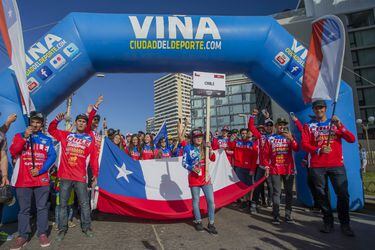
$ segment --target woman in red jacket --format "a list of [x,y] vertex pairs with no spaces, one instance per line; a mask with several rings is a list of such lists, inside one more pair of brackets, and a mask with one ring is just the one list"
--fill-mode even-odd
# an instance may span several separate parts
[[[206,174],[205,149],[204,145],[203,140],[203,134],[200,129],[196,129],[191,132],[191,143],[184,148],[183,160],[182,161],[183,167],[189,170],[189,174],[188,178],[191,191],[192,195],[193,209],[195,218],[194,224],[196,231],[203,231],[202,221],[199,207],[200,193],[201,188],[205,195],[206,200],[208,208],[208,212],[209,220],[208,229],[209,233],[213,234],[217,234],[217,231],[214,225],[215,205],[214,200],[213,187],[210,179],[206,179]],[[214,152],[211,147],[211,143],[207,143],[205,146],[209,148],[209,157],[210,161],[215,161],[216,157]]]
[[153,138],[151,134],[150,133],[146,133],[145,135],[144,142],[142,150],[141,159],[144,160],[154,159],[156,154],[155,152],[155,148],[153,142]]

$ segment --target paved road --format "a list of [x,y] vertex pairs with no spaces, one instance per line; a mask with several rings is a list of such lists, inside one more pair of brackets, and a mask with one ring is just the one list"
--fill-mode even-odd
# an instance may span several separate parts
[[[62,243],[52,242],[50,249],[102,249],[106,250],[117,249],[218,249],[307,249],[375,249],[375,210],[352,213],[352,226],[356,233],[356,238],[349,238],[341,235],[338,224],[335,225],[335,232],[328,235],[317,232],[320,225],[320,215],[307,212],[297,207],[293,212],[297,223],[293,225],[283,223],[279,226],[270,225],[270,210],[263,207],[260,214],[252,216],[242,211],[233,204],[217,212],[216,223],[219,232],[219,236],[212,236],[206,232],[200,233],[196,232],[189,221],[184,221],[169,223],[162,223],[137,220],[106,214],[98,214],[93,224],[96,236],[92,239],[85,238],[77,227],[70,230]],[[40,249],[36,235],[24,249]],[[0,249],[9,249],[10,241],[0,246]],[[52,230],[52,240],[56,236],[56,232]],[[16,224],[7,226],[14,229]]]

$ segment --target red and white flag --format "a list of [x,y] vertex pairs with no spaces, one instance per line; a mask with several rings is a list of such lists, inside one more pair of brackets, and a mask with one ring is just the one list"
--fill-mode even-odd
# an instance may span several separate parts
[[24,114],[29,114],[33,106],[32,102],[30,98],[29,91],[27,86],[26,73],[26,61],[23,37],[22,28],[20,17],[16,0],[0,0],[0,28],[3,40],[9,55],[12,65],[14,71],[17,79],[19,88],[23,111]]
[[345,31],[343,23],[337,16],[331,15],[326,15],[314,21],[312,27],[312,33],[304,71],[302,90],[303,99],[305,103],[309,103],[319,99],[324,100],[330,100],[337,101],[340,86],[344,55],[345,47]]

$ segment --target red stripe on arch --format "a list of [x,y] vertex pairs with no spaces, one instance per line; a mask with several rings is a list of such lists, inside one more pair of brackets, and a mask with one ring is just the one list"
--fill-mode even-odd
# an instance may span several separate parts
[[324,27],[324,20],[321,20],[313,24],[312,30],[313,30],[311,39],[310,40],[309,50],[307,56],[305,66],[304,74],[303,78],[302,91],[303,98],[305,103],[310,103],[312,100],[312,96],[317,83],[317,79],[318,79],[323,58],[322,49],[321,51],[322,41],[322,36]]
[[6,22],[5,15],[2,3],[0,0],[0,30],[2,35],[3,41],[8,52],[9,57],[11,60],[12,56],[12,50],[8,29]]

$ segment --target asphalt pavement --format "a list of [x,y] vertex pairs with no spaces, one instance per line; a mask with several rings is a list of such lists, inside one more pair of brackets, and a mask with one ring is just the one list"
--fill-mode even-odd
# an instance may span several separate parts
[[[47,249],[83,249],[94,250],[101,249],[105,250],[120,249],[218,249],[222,250],[227,249],[326,249],[375,249],[375,212],[373,208],[359,212],[351,213],[352,227],[356,234],[355,238],[347,237],[341,234],[339,225],[336,221],[334,233],[328,234],[323,234],[318,231],[321,224],[321,216],[299,207],[294,207],[295,224],[288,224],[283,221],[279,227],[270,223],[270,208],[261,208],[260,214],[250,215],[242,210],[235,203],[216,212],[216,226],[219,232],[217,236],[211,235],[207,232],[196,232],[190,220],[167,222],[163,222],[140,220],[113,215],[100,213],[96,214],[93,223],[93,227],[95,234],[94,238],[86,238],[81,232],[78,226],[69,230],[63,242],[55,242],[56,232],[51,226],[51,233],[52,245]],[[24,249],[41,249],[35,234]],[[0,249],[9,249],[11,242],[7,242],[0,245]],[[16,231],[16,224],[5,225],[8,230]],[[204,225],[208,222],[205,218]]]

